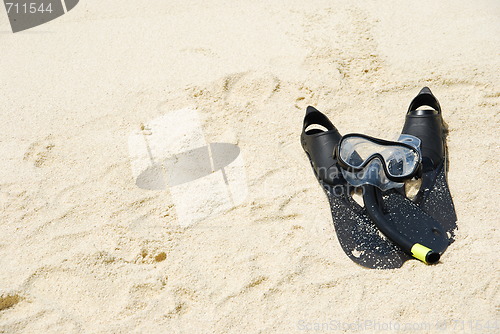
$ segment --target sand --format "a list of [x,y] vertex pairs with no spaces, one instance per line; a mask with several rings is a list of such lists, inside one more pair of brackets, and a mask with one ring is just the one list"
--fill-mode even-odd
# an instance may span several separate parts
[[[109,1],[81,1],[71,12],[51,22],[22,33],[11,34],[6,15],[0,13],[0,333],[242,333],[375,332],[496,332],[499,325],[498,211],[499,125],[500,7],[498,1],[348,1],[251,1]],[[305,107],[312,104],[327,114],[342,133],[359,132],[390,139],[401,130],[407,105],[422,86],[429,86],[441,102],[449,129],[449,183],[457,211],[459,228],[456,240],[435,267],[411,260],[398,270],[369,270],[356,265],[342,252],[333,227],[327,201],[298,142]],[[211,143],[224,143],[235,149],[238,157],[192,180],[187,172],[175,187],[161,178],[167,163],[158,146],[151,146],[151,164],[160,174],[149,174],[145,144],[134,151],[129,142],[150,135],[159,146],[168,135],[157,136],[161,117],[186,108],[195,112],[199,127],[176,118],[179,135],[188,139],[171,154],[189,153],[186,161],[198,161],[203,154],[215,154]],[[194,141],[193,132],[202,134]]]

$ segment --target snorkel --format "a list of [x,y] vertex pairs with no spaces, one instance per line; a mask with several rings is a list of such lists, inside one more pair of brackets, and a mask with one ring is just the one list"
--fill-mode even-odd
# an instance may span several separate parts
[[421,244],[413,241],[409,238],[398,232],[389,221],[382,209],[382,203],[379,202],[379,196],[380,192],[373,185],[364,185],[363,197],[364,203],[368,214],[379,230],[392,241],[405,251],[407,253],[427,264],[434,264],[438,262],[440,258],[440,254]]

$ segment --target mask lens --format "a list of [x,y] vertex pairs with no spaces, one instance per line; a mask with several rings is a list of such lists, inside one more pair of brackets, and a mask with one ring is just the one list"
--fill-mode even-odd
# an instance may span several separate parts
[[347,138],[340,143],[340,150],[339,150],[341,158],[345,163],[354,168],[361,168],[365,162],[367,160],[371,157],[376,149],[377,144],[374,143],[362,137],[356,137],[352,136]]
[[381,154],[384,158],[384,159],[389,175],[397,177],[403,177],[411,175],[414,172],[418,165],[419,159],[418,153],[412,149],[404,146],[393,146],[388,149],[383,151]]
[[387,177],[392,178],[403,178],[411,176],[416,170],[420,162],[420,140],[414,136],[402,135],[398,142],[393,142],[381,140],[361,135],[346,135],[341,141],[338,148],[339,160],[344,167],[355,173],[358,180],[371,184],[378,183],[375,180],[375,174],[383,182],[388,181]]

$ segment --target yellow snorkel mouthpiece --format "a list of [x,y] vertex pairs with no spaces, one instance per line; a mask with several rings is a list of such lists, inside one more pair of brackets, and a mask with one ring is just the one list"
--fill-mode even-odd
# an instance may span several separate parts
[[418,243],[416,243],[412,246],[411,251],[412,255],[416,258],[427,264],[434,264],[438,262],[440,258],[440,254],[425,246]]

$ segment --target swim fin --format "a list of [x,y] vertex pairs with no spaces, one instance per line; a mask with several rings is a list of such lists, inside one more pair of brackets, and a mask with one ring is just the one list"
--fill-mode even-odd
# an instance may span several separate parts
[[[412,101],[409,106],[405,122],[402,133],[412,135],[418,137],[421,141],[422,164],[421,175],[421,185],[414,201],[421,209],[440,222],[448,235],[451,244],[454,239],[457,218],[452,198],[449,189],[446,176],[447,170],[446,136],[447,130],[442,117],[441,107],[438,101],[428,87],[424,87]],[[431,107],[421,110],[417,110],[424,106]]]
[[[405,191],[391,190],[383,192],[373,187],[365,187],[364,201],[368,214],[380,230],[399,245],[407,252],[427,263],[435,263],[453,240],[457,220],[453,203],[446,179],[446,150],[445,139],[446,129],[442,118],[440,105],[428,87],[424,87],[410,104],[402,134],[413,135],[421,140],[422,166],[420,170],[421,186],[413,202],[422,210],[417,210],[408,203],[408,199],[404,197]],[[418,233],[405,233],[410,231],[415,219],[420,220]],[[421,106],[427,106],[431,109],[418,110]],[[405,216],[414,218],[410,220],[404,218]]]

